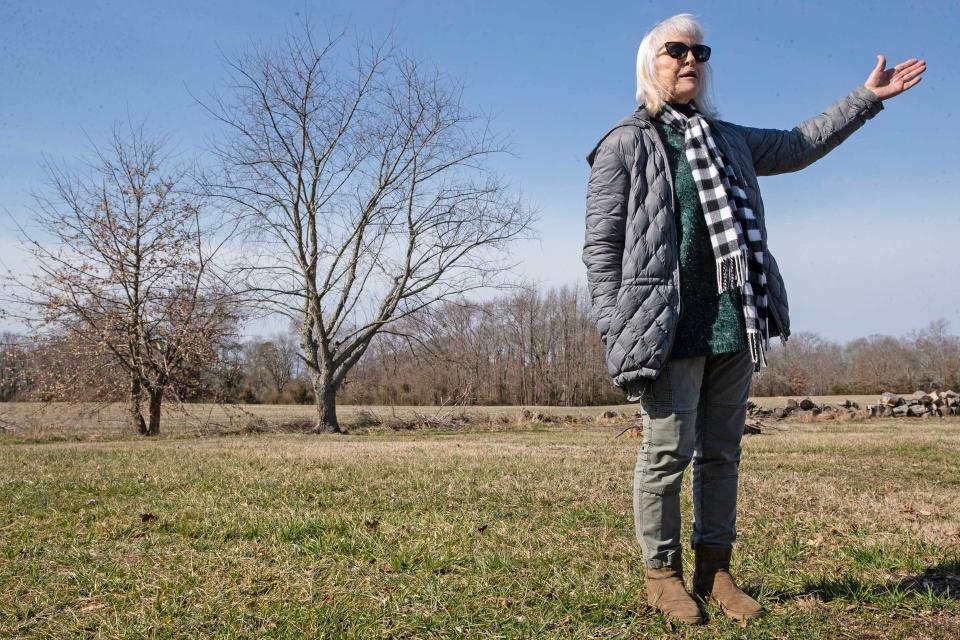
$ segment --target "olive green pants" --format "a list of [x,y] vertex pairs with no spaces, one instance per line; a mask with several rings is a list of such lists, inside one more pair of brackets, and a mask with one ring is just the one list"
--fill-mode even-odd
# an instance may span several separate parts
[[736,536],[736,508],[740,447],[754,367],[748,348],[734,353],[670,360],[657,379],[646,385],[640,400],[643,428],[643,438],[634,473],[634,512],[636,532],[647,568],[659,568],[669,565],[675,555],[681,552],[681,523],[680,490],[684,472],[692,459],[693,511],[692,545],[732,546]]

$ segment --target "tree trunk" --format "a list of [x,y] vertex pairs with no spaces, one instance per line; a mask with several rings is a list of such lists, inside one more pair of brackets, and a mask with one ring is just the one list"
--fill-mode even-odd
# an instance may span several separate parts
[[160,388],[148,390],[149,404],[149,427],[145,435],[152,436],[159,435],[160,431],[161,408],[164,390],[162,386]]
[[132,430],[139,435],[147,435],[147,428],[141,412],[142,389],[139,377],[132,377],[130,390],[129,409]]
[[318,433],[342,433],[336,413],[336,387],[324,378],[322,374],[312,375],[313,379],[318,422],[313,432]]

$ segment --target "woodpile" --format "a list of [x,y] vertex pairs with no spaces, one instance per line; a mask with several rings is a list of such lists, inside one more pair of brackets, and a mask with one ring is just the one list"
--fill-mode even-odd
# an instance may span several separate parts
[[[809,397],[798,399],[788,399],[784,407],[764,408],[751,401],[747,403],[747,417],[744,428],[744,434],[764,433],[771,426],[763,424],[764,420],[778,421],[787,419],[811,422],[860,420],[882,417],[933,417],[960,416],[960,395],[952,390],[927,392],[919,390],[909,395],[901,395],[887,391],[881,395],[877,404],[868,404],[864,407],[848,398],[836,404],[818,403]],[[617,436],[642,437],[641,411],[633,414],[634,422],[621,431]],[[628,417],[624,414],[608,411],[596,417],[596,421],[604,423],[609,420]]]
[[748,416],[757,419],[765,419],[782,420],[787,418],[800,419],[841,420],[867,417],[867,413],[856,402],[849,400],[833,405],[829,404],[818,404],[808,397],[798,400],[788,399],[785,407],[780,407],[769,409],[761,407],[748,400]]
[[960,415],[960,395],[952,390],[927,392],[919,390],[908,396],[903,396],[890,392],[882,393],[879,404],[872,404],[867,406],[871,417],[910,417],[945,416]]
[[880,397],[878,404],[869,404],[864,408],[849,399],[837,404],[819,404],[808,397],[799,400],[787,399],[786,406],[769,409],[761,407],[752,402],[748,402],[748,416],[757,419],[783,420],[787,418],[798,419],[838,420],[877,417],[939,417],[960,415],[960,395],[952,390],[927,392],[919,390],[907,396],[885,391]]

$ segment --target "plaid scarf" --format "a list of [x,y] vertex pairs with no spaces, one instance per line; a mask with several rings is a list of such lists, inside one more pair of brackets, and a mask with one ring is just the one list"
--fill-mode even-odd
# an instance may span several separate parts
[[667,103],[656,118],[684,135],[686,156],[693,174],[716,261],[718,294],[735,287],[740,287],[748,342],[756,371],[767,365],[764,354],[769,348],[769,327],[767,317],[767,283],[763,267],[764,257],[762,238],[758,223],[730,163],[717,146],[707,120],[690,103],[692,115],[686,116]]

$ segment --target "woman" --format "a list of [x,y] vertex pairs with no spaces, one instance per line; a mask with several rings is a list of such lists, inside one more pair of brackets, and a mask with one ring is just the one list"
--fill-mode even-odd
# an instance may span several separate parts
[[605,346],[607,367],[615,385],[626,389],[628,401],[641,401],[644,430],[634,477],[634,511],[637,535],[644,556],[648,602],[673,620],[701,624],[701,611],[684,587],[681,560],[679,492],[684,469],[693,460],[694,523],[691,543],[695,553],[693,593],[704,600],[712,597],[731,618],[745,620],[763,615],[761,605],[740,590],[728,571],[734,538],[740,445],[752,375],[764,365],[771,332],[785,341],[790,334],[787,298],[777,264],[769,252],[757,176],[800,170],[826,154],[883,108],[882,102],[919,83],[925,61],[910,59],[887,71],[883,55],[864,83],[819,115],[788,131],[749,128],[718,120],[706,96],[711,50],[703,44],[702,30],[688,13],[658,23],[643,39],[637,57],[638,109],[606,133],[591,153],[584,251],[594,318]]

